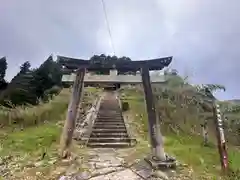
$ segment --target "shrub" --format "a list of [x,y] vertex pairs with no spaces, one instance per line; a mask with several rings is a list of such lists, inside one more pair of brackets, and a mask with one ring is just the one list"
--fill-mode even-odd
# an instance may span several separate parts
[[122,111],[126,111],[129,110],[129,103],[127,102],[122,102]]
[[41,122],[55,120],[59,118],[62,113],[66,110],[68,105],[70,93],[68,89],[63,89],[60,94],[51,100],[47,103],[40,103],[39,105],[35,106],[17,106],[13,108],[8,108],[1,106],[0,109],[0,126],[6,126],[16,124],[23,126],[29,126],[37,124]]

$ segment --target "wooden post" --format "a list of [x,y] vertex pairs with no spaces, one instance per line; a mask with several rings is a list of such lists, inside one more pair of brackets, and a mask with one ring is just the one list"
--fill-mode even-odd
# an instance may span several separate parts
[[77,114],[78,106],[79,105],[84,87],[84,83],[85,69],[79,69],[76,74],[76,78],[73,85],[72,95],[69,103],[67,115],[64,126],[61,139],[60,145],[60,156],[64,158],[68,157],[70,154],[70,148],[72,140],[73,134],[75,127],[75,123]]
[[147,109],[148,119],[148,124],[151,142],[153,156],[162,161],[166,161],[166,157],[163,146],[163,140],[162,135],[160,131],[160,126],[159,122],[157,118],[154,99],[153,96],[153,94],[151,86],[149,71],[148,67],[142,67],[141,72],[142,70],[142,80],[145,96],[146,105]]
[[224,137],[223,123],[221,114],[219,105],[214,100],[213,105],[213,110],[215,123],[216,129],[216,135],[218,144],[218,148],[220,157],[220,161],[222,169],[224,173],[228,170],[228,156],[226,146],[225,135]]

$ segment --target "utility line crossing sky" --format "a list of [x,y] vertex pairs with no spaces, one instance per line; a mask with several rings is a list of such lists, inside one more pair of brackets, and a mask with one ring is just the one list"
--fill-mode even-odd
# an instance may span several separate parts
[[[193,84],[216,83],[225,85],[228,91],[216,94],[221,99],[227,99],[240,98],[240,86],[238,82],[240,75],[240,10],[240,1],[238,0],[160,0],[105,0],[106,8],[115,50],[117,56],[126,56],[137,60],[169,56],[175,57],[171,66],[176,69],[183,75],[188,75]],[[112,54],[113,52],[109,39],[109,35],[101,2],[100,0],[73,0],[69,1],[61,0],[0,0],[0,56],[7,56],[9,67],[6,78],[11,79],[19,70],[19,65],[25,61],[30,61],[33,66],[38,66],[51,54],[82,58],[88,58],[95,54]]]

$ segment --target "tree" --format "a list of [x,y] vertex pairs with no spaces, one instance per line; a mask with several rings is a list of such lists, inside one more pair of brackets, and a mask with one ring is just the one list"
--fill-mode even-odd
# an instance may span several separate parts
[[20,67],[20,74],[25,74],[30,71],[30,69],[31,65],[29,61],[27,61],[23,63]]
[[32,84],[35,88],[35,93],[38,97],[43,98],[44,94],[44,92],[48,89],[52,88],[54,85],[61,86],[61,79],[62,75],[61,68],[59,64],[53,61],[52,56],[50,56],[37,70],[33,73],[34,79],[32,82]]
[[5,101],[9,101],[14,105],[25,105],[30,104],[35,105],[37,102],[38,97],[33,93],[33,88],[31,84],[31,82],[33,79],[32,71],[30,69],[31,66],[29,62],[27,61],[20,66],[20,70],[13,78],[9,84],[3,96]]
[[2,81],[3,82],[5,77],[7,68],[7,64],[6,57],[4,57],[0,59],[0,83]]
[[15,105],[24,105],[29,104],[36,105],[39,101],[39,99],[43,99],[47,101],[46,97],[47,98],[51,98],[52,94],[56,94],[55,90],[58,88],[56,87],[52,89],[53,86],[57,86],[60,87],[61,85],[61,80],[62,74],[60,65],[57,62],[53,61],[52,56],[50,56],[39,68],[35,69],[30,69],[31,65],[28,61],[24,62],[20,67],[20,71],[17,74],[11,81],[8,87],[2,96],[1,99],[10,101]]
[[4,78],[5,78],[7,68],[7,64],[6,57],[4,57],[0,59],[0,91],[6,89],[8,84],[5,80]]

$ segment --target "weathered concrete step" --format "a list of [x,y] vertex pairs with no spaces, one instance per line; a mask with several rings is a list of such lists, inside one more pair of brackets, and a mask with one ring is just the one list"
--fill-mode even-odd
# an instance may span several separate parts
[[120,137],[124,138],[125,136],[125,138],[129,136],[128,135],[127,133],[114,133],[104,132],[101,132],[97,133],[92,133],[90,137],[99,137],[100,139],[100,137],[104,138],[105,136],[105,138],[109,137],[113,138],[117,137],[121,138]]
[[92,133],[100,133],[102,132],[106,133],[104,132],[115,133],[116,132],[127,133],[126,128],[122,129],[115,129],[117,128],[113,129],[104,129],[106,128],[102,129],[94,129],[94,127]]
[[122,115],[121,114],[117,115],[110,115],[106,114],[104,115],[97,115],[97,118],[107,118],[105,119],[114,118],[119,118],[117,119],[122,118]]
[[109,124],[120,123],[124,123],[124,121],[120,120],[100,120],[95,122],[96,123],[100,123]]
[[120,111],[112,112],[105,111],[103,112],[99,111],[101,112],[98,112],[98,115],[103,116],[108,115],[108,116],[121,114],[121,112]]
[[101,120],[97,121],[94,123],[108,124],[114,124],[119,123],[120,125],[120,123],[124,124],[124,122],[123,121],[109,120],[110,121],[106,120],[108,121],[104,120],[99,121]]
[[107,112],[105,113],[98,113],[97,116],[109,117],[114,116],[121,116],[123,115],[119,112],[120,113],[112,113],[112,114]]
[[115,142],[113,143],[88,143],[87,147],[88,145],[88,147],[97,148],[119,148],[130,147],[131,144],[130,143],[122,142]]
[[106,108],[100,108],[99,111],[99,113],[103,112],[107,112],[111,113],[120,112],[120,111],[119,107],[118,109]]
[[111,126],[109,125],[114,126],[125,126],[124,122],[98,122],[96,121],[94,125],[94,126],[97,125],[95,126],[104,125],[108,125]]
[[107,117],[105,118],[114,117],[120,117],[123,115],[121,113],[117,114],[111,114],[105,113],[103,114],[97,114],[97,117]]
[[108,121],[103,122],[105,123],[96,123],[93,125],[99,127],[100,126],[109,127],[107,126],[112,127],[112,126],[115,127],[121,127],[121,126],[125,127],[125,126],[124,122],[120,122],[116,123],[118,124],[114,123]]
[[123,118],[116,118],[118,119],[114,118],[99,118],[94,122],[102,122],[100,121],[105,122],[112,122],[110,121],[115,122],[124,122]]
[[122,116],[120,119],[120,117],[116,118],[112,117],[113,118],[105,118],[99,117],[95,120],[98,121],[123,121],[123,120]]
[[115,142],[125,142],[130,143],[131,141],[131,139],[127,138],[116,137],[112,138],[104,138],[100,137],[102,138],[96,137],[98,138],[92,137],[91,136],[88,142],[91,143],[95,142],[104,143],[108,143],[112,142],[110,143]]
[[111,116],[122,115],[121,112],[110,113],[108,112],[102,112],[100,113],[99,111],[98,116]]
[[121,129],[126,128],[125,125],[120,126],[118,125],[119,126],[114,125],[110,125],[104,124],[106,125],[94,125],[93,128],[96,129],[106,129],[104,128],[108,129],[112,129],[121,128]]
[[105,106],[107,105],[103,106],[100,106],[99,108],[100,112],[101,110],[110,111],[116,111],[120,109],[119,106],[111,105]]

